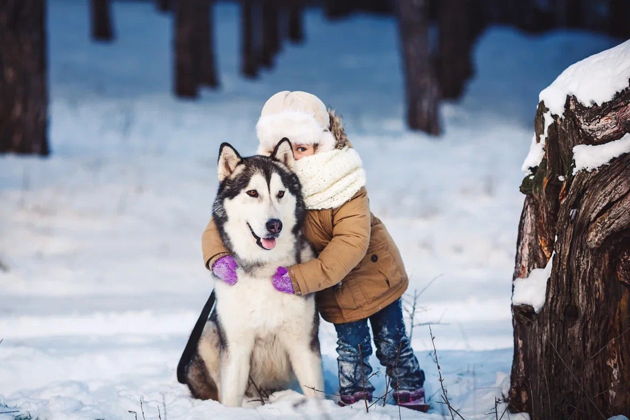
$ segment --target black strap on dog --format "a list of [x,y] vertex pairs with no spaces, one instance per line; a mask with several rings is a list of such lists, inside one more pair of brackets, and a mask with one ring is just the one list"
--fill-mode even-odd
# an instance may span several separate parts
[[204,306],[200,315],[194,326],[184,350],[180,358],[177,368],[177,379],[179,383],[186,384],[186,379],[189,365],[196,353],[199,340],[209,317],[214,310],[216,301],[214,289],[213,290]]

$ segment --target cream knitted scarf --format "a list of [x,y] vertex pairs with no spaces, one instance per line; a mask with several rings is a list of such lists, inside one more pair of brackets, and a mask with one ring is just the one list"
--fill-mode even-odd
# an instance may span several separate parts
[[361,187],[365,186],[366,180],[361,160],[358,154],[353,148],[345,147],[346,148],[318,153],[302,158],[295,162],[293,169],[302,184],[302,190],[306,206],[308,210],[337,208],[352,198]]

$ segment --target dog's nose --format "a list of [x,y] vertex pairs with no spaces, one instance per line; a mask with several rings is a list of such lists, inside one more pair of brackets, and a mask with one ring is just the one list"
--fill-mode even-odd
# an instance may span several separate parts
[[282,228],[282,222],[278,219],[271,219],[267,221],[266,225],[267,231],[273,234],[278,234],[281,232]]

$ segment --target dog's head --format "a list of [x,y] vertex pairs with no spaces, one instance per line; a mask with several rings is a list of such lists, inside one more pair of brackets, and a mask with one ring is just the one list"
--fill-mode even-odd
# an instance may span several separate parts
[[291,171],[294,161],[291,145],[288,140],[283,140],[276,147],[270,156],[255,156],[243,158],[230,144],[224,142],[220,147],[218,163],[219,190],[213,209],[213,215],[225,244],[235,254],[236,258],[246,264],[254,264],[270,262],[278,259],[290,252],[295,252],[298,237],[304,218],[305,213],[300,184],[296,175]]

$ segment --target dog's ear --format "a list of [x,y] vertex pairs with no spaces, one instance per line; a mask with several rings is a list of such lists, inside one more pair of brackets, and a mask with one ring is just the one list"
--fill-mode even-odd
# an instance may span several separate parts
[[287,138],[283,138],[276,146],[272,152],[271,157],[281,162],[286,165],[289,169],[293,168],[295,161],[293,154],[292,146],[290,142]]
[[221,145],[219,151],[219,155],[217,168],[218,172],[218,178],[220,182],[230,176],[234,171],[237,166],[242,160],[242,159],[238,152],[228,143],[223,142]]

